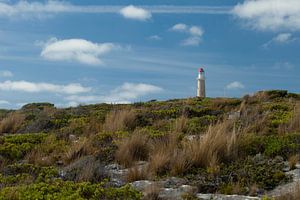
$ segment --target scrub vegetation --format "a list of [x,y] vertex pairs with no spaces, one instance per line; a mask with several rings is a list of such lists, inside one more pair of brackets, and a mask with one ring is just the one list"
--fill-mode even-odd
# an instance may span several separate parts
[[[247,95],[242,98],[193,98],[162,101],[137,102],[129,105],[121,104],[101,104],[81,106],[73,108],[59,109],[48,103],[36,103],[25,105],[19,110],[0,110],[0,199],[144,199],[158,199],[158,188],[152,188],[150,198],[132,188],[129,183],[139,180],[159,180],[169,177],[181,177],[189,184],[196,187],[198,193],[211,193],[255,195],[263,194],[279,185],[290,181],[291,177],[284,173],[285,162],[293,170],[300,159],[300,95],[280,90],[258,92],[251,96]],[[124,179],[128,183],[122,186],[113,185],[111,179],[105,172],[105,166],[117,163],[129,171]],[[299,199],[298,187],[294,193],[279,199]],[[138,167],[141,161],[148,164],[142,169]],[[66,168],[71,172],[65,175]]]

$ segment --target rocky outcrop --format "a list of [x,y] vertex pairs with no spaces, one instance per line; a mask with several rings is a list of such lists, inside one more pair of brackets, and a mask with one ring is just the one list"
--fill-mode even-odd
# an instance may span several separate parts
[[273,190],[267,193],[267,196],[272,197],[278,197],[278,196],[290,193],[292,193],[295,189],[300,183],[300,164],[297,164],[296,167],[296,169],[288,171],[288,169],[286,173],[286,174],[291,176],[292,178],[292,182],[285,184],[281,185],[277,187]]

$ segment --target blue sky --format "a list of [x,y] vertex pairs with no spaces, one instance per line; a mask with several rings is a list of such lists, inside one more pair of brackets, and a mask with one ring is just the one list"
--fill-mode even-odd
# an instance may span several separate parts
[[0,108],[17,108],[29,102],[51,102],[63,107],[102,102],[133,102],[154,99],[163,100],[167,99],[193,97],[196,93],[196,84],[197,70],[200,66],[205,68],[207,79],[207,95],[211,97],[223,96],[238,97],[260,90],[271,89],[286,89],[292,92],[300,92],[300,69],[298,65],[300,61],[300,2],[296,0],[247,0],[214,0],[164,1],[160,0],[144,1],[114,0],[106,1],[84,0],[62,1],[36,1],[0,0]]

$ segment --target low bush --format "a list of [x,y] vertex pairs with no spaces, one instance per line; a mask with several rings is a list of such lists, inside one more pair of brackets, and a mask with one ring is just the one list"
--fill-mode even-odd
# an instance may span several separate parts
[[205,132],[209,126],[215,124],[217,121],[217,117],[212,115],[204,115],[206,116],[192,118],[188,120],[186,127],[185,132],[189,134],[200,134]]
[[28,134],[12,135],[4,136],[0,137],[0,156],[2,156],[5,158],[12,160],[17,160],[21,159],[36,146],[44,141],[46,137],[46,134],[42,133],[38,133],[40,134]]
[[28,162],[37,165],[45,166],[56,165],[57,160],[58,161],[62,161],[65,155],[68,146],[67,145],[65,141],[63,140],[58,139],[55,134],[50,134],[45,138],[43,142],[33,147],[30,152],[27,153],[26,157],[25,157]]
[[86,199],[97,200],[95,199],[112,200],[125,199],[138,200],[142,198],[142,194],[139,192],[133,189],[128,185],[124,186],[120,188],[106,188],[103,183],[97,184],[93,184],[86,182],[79,183],[75,183],[70,181],[63,181],[58,179],[53,181],[47,182],[43,182],[26,185],[22,185],[13,187],[6,187],[0,191],[0,199],[2,200],[9,199],[13,200],[34,199],[52,199],[67,200],[71,199],[82,200]]
[[[248,157],[244,159],[237,160],[233,162],[229,163],[222,163],[220,166],[220,170],[216,173],[211,173],[211,171],[207,169],[197,168],[192,168],[185,176],[189,181],[192,184],[196,185],[200,193],[213,193],[217,192],[228,194],[240,194],[247,195],[250,193],[257,195],[257,191],[265,191],[274,189],[278,185],[286,183],[291,180],[291,177],[286,175],[282,170],[284,166],[284,163],[282,159],[269,159],[263,156],[256,156],[254,157]],[[250,188],[255,187],[251,192]],[[256,191],[252,191],[255,189]]]
[[252,134],[246,134],[242,137],[239,139],[238,146],[239,154],[240,156],[255,155],[261,153],[269,157],[281,156],[285,158],[286,160],[289,156],[294,155],[300,153],[300,134],[298,133],[293,133],[295,134],[280,135],[264,136]]

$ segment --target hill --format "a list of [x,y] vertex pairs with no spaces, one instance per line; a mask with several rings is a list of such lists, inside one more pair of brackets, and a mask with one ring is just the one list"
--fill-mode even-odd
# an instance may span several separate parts
[[[242,98],[195,98],[160,101],[140,102],[132,104],[101,104],[81,106],[74,108],[60,109],[49,103],[36,103],[25,105],[19,110],[0,110],[0,199],[194,199],[205,198],[205,194],[239,194],[241,199],[249,195],[266,199],[274,195],[279,199],[296,199],[300,192],[293,194],[286,194],[290,191],[273,192],[276,187],[294,181],[289,172],[298,168],[300,148],[300,95],[280,90],[258,92],[252,96],[247,95]],[[224,198],[215,196],[213,198]]]

